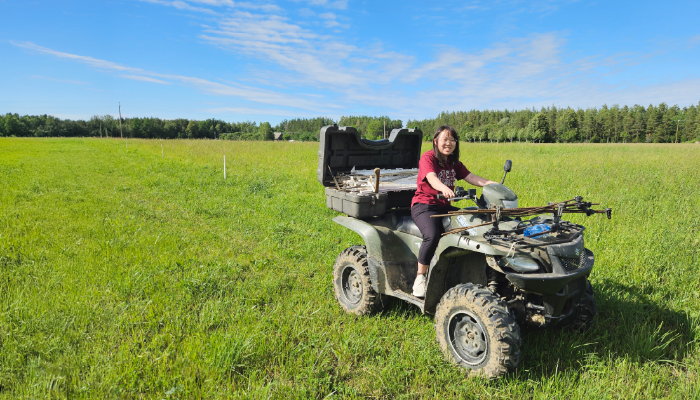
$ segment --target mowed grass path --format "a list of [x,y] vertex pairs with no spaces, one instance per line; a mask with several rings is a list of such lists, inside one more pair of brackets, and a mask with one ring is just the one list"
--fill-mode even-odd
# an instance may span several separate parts
[[[32,139],[0,138],[0,398],[538,398],[700,398],[700,326],[700,145],[603,145],[461,144],[464,163],[477,174],[499,180],[506,157],[514,161],[505,183],[519,195],[521,206],[538,205],[579,195],[615,209],[611,222],[599,215],[572,219],[587,226],[586,243],[597,255],[592,280],[600,309],[592,329],[581,335],[555,329],[524,334],[522,362],[517,372],[496,382],[467,378],[462,370],[445,362],[435,340],[432,317],[397,301],[383,314],[358,318],[343,313],[332,295],[331,274],[334,259],[344,248],[361,242],[358,236],[330,221],[337,213],[326,209],[322,186],[316,180],[318,144],[210,141],[127,141],[108,139]],[[223,179],[223,154],[227,160],[227,181]]]

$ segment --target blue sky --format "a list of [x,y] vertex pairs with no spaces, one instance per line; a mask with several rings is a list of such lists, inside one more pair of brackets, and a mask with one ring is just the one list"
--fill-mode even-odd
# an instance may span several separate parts
[[666,103],[686,106],[700,102],[700,2],[580,1],[390,1],[310,0],[239,2],[228,0],[150,0],[64,1],[0,0],[0,113],[47,114],[73,119],[108,114],[116,115],[121,101],[123,116],[202,119],[215,118],[231,121],[267,121],[274,124],[286,118],[326,116],[336,119],[343,115],[386,115],[400,120],[432,118],[442,111],[481,109],[518,109],[553,105],[577,107]]

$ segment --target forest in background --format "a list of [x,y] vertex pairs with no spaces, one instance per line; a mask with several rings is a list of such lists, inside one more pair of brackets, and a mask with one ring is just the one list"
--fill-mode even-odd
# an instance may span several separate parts
[[[516,141],[538,142],[641,143],[663,143],[686,142],[700,140],[700,104],[682,108],[661,103],[657,106],[604,106],[585,109],[559,108],[555,106],[520,110],[481,110],[442,112],[434,119],[408,120],[404,126],[423,130],[428,141],[437,127],[443,124],[450,124],[458,131],[461,139],[467,141],[511,142]],[[283,140],[311,141],[318,140],[319,130],[326,125],[336,124],[356,127],[365,138],[375,140],[404,125],[401,120],[393,120],[386,116],[343,116],[338,121],[325,117],[284,120],[274,127],[268,122],[228,122],[216,119],[198,120],[179,119],[167,120],[154,117],[138,118],[116,118],[110,115],[94,116],[88,120],[66,120],[47,115],[33,116],[8,113],[0,116],[0,136],[31,137],[108,137],[184,139],[265,140],[274,140],[276,131]]]
[[572,142],[613,143],[630,142],[665,143],[684,142],[700,140],[700,115],[698,115],[700,104],[681,108],[677,105],[670,107],[664,102],[657,106],[651,105],[645,107],[638,105],[631,107],[614,105],[610,107],[604,105],[600,108],[579,109],[550,107],[542,107],[539,111],[533,108],[517,111],[500,110],[443,112],[434,119],[416,120],[407,120],[407,126],[420,128],[424,133],[431,133],[442,124],[451,124],[459,133],[461,138],[466,141],[488,141],[492,142],[513,141],[552,142],[563,143]]

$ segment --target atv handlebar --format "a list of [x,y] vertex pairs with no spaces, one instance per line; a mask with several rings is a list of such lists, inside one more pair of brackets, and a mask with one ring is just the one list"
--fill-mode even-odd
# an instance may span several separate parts
[[[446,200],[451,201],[458,201],[464,199],[472,199],[476,197],[476,189],[471,188],[466,190],[460,186],[456,186],[454,192],[456,197],[452,198]],[[445,199],[444,195],[439,192],[436,196],[437,199]]]

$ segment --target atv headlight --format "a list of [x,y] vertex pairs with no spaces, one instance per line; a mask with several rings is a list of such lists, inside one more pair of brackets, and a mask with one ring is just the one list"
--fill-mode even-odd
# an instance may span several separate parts
[[528,257],[518,256],[512,258],[506,258],[507,266],[518,272],[533,272],[539,270],[539,265],[532,259]]
[[518,203],[517,199],[515,200],[510,201],[508,200],[502,200],[505,209],[506,208],[516,208],[518,207]]

